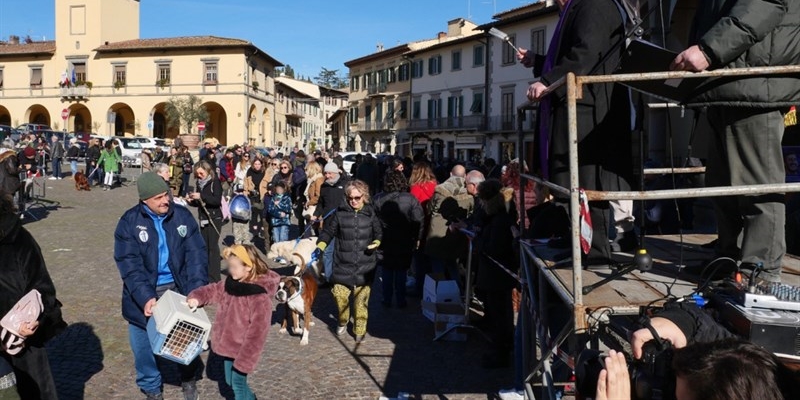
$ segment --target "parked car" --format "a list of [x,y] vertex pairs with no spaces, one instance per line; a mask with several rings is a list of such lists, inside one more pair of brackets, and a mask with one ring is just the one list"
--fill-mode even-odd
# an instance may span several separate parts
[[142,138],[126,137],[112,137],[111,139],[117,140],[122,153],[123,163],[130,165],[137,166],[137,167],[141,165],[141,150],[144,148]]
[[353,164],[355,163],[356,157],[359,154],[365,156],[368,154],[370,154],[377,159],[377,157],[374,153],[366,152],[339,152],[343,159],[343,168],[345,173],[349,174]]
[[43,124],[26,123],[16,127],[16,130],[23,134],[39,131],[51,131],[52,129],[50,126]]
[[2,141],[6,139],[6,138],[10,138],[16,143],[19,139],[19,135],[18,131],[10,126],[4,125],[0,125],[0,141]]
[[155,143],[157,147],[159,147],[164,151],[168,153],[170,152],[171,146],[167,143],[165,139],[157,138],[153,138],[155,139],[152,139]]

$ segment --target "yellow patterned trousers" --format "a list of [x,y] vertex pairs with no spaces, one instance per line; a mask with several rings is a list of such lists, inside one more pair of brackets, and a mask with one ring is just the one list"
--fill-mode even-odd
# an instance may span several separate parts
[[338,284],[333,284],[332,293],[339,312],[338,321],[339,326],[346,326],[350,319],[350,300],[352,294],[354,313],[354,324],[353,333],[358,336],[365,335],[367,329],[368,309],[368,305],[371,289],[369,286],[357,286],[353,288]]

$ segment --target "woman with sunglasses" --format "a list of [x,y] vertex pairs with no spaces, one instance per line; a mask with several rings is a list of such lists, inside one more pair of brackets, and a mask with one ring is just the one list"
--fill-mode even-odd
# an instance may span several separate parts
[[330,280],[333,284],[332,293],[338,308],[338,320],[337,335],[344,335],[347,331],[347,325],[350,319],[351,297],[353,298],[354,318],[353,332],[357,343],[364,341],[367,329],[367,313],[371,284],[374,278],[376,263],[375,251],[380,244],[382,233],[381,223],[375,210],[370,203],[369,186],[362,181],[357,180],[347,184],[345,188],[346,204],[339,206],[326,222],[318,240],[316,255],[320,256],[332,239],[336,240],[333,269]]

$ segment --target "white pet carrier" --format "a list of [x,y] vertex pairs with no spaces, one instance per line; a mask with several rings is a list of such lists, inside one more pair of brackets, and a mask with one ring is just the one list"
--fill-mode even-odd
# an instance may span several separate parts
[[206,347],[211,326],[208,316],[203,309],[191,310],[186,304],[186,297],[172,291],[167,291],[157,302],[153,310],[153,316],[148,320],[147,330],[153,352],[161,357],[187,365],[199,355]]

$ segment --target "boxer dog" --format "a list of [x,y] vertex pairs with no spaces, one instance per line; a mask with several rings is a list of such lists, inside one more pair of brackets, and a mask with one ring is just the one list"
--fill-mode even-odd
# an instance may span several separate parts
[[76,190],[80,191],[82,190],[91,191],[91,189],[88,183],[88,180],[85,174],[81,172],[76,172],[75,176],[73,177],[75,182],[75,186]]
[[[311,255],[316,248],[317,237],[310,237],[304,239],[279,242],[272,244],[267,254],[267,258],[273,260],[279,257],[287,260],[290,264],[295,265],[294,276],[301,276],[304,270],[307,265],[305,263],[312,259]],[[313,272],[319,277],[322,270],[322,260],[315,260],[309,264]]]
[[[316,279],[310,269],[306,268],[305,259],[296,253],[295,256],[300,258],[300,274],[291,276],[283,277],[279,284],[279,288],[275,296],[277,303],[285,305],[285,315],[280,328],[279,333],[286,333],[289,316],[291,315],[293,324],[292,331],[295,334],[302,334],[300,345],[307,345],[309,341],[309,327],[314,325],[311,309],[317,293],[318,287]],[[304,328],[299,328],[299,315],[303,316],[304,324]]]

